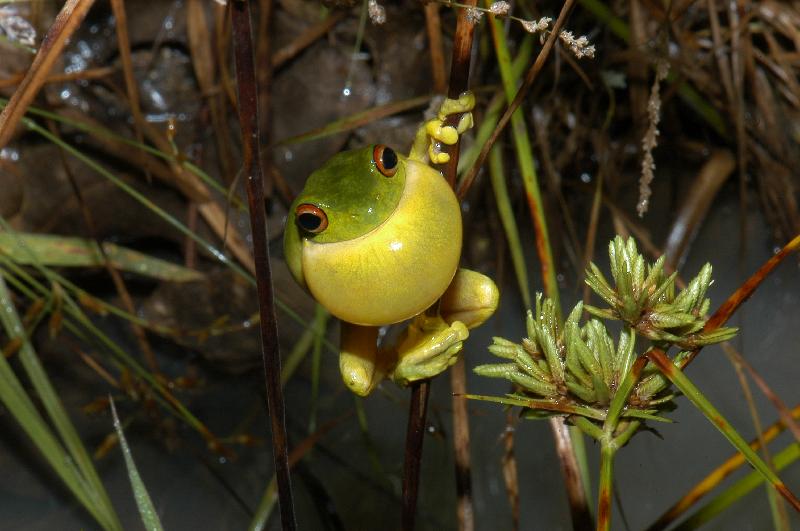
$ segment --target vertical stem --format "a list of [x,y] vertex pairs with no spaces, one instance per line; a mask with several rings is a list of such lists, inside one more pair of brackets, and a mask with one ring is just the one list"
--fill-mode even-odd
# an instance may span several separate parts
[[613,462],[616,451],[616,447],[608,433],[606,436],[601,439],[600,470],[598,493],[597,526],[597,531],[607,531],[611,529],[611,502],[613,483]]
[[[456,491],[457,499],[457,518],[460,531],[472,531],[474,527],[471,480],[469,420],[467,410],[466,387],[466,371],[463,353],[450,371],[453,409],[453,419]],[[470,59],[473,45],[474,25],[467,17],[467,10],[459,9],[458,14],[447,97],[454,99],[469,88]],[[445,168],[444,174],[449,184],[454,188],[457,178],[457,170],[460,151],[459,142],[449,149],[450,159]],[[475,6],[478,0],[467,0],[465,4]],[[459,117],[453,116],[454,122]]]
[[450,372],[451,382],[453,413],[453,435],[457,505],[457,512],[458,530],[463,531],[474,531],[474,515],[472,499],[470,453],[470,440],[468,416],[466,393],[466,373],[463,352]]
[[271,271],[267,241],[267,219],[265,211],[263,181],[259,152],[258,96],[256,83],[249,2],[245,0],[231,2],[235,62],[239,104],[238,109],[242,140],[243,161],[242,172],[246,180],[256,272],[260,320],[261,342],[267,392],[267,402],[271,424],[274,463],[278,486],[282,525],[283,529],[293,531],[296,527],[290,479],[284,403],[280,380],[281,368]]
[[[412,385],[408,424],[403,482],[402,511],[402,530],[407,531],[413,529],[416,510],[420,463],[422,455],[423,439],[430,382],[422,381]],[[469,462],[469,433],[466,405],[458,406],[459,401],[466,401],[464,383],[466,378],[464,365],[461,361],[451,369],[454,389],[454,419],[455,442],[457,461],[456,467],[457,493],[459,500],[459,521],[466,522],[467,512],[471,513]],[[468,89],[469,68],[472,47],[474,24],[466,17],[466,10],[459,8],[454,41],[448,97],[454,99]],[[459,142],[445,150],[451,157],[444,170],[445,177],[452,188],[456,180],[459,151]],[[466,4],[474,6],[478,0],[466,0]],[[463,527],[466,531],[471,528]]]
[[402,531],[410,531],[414,529],[416,512],[416,504],[418,492],[420,466],[424,436],[430,385],[430,381],[422,380],[412,385],[407,429],[402,492],[402,504],[401,527]]
[[[588,530],[592,528],[592,518],[588,508],[588,504],[577,458],[573,448],[572,435],[569,428],[561,418],[552,418],[550,423],[553,434],[570,505],[573,528],[575,530]],[[583,437],[579,430],[576,435]]]

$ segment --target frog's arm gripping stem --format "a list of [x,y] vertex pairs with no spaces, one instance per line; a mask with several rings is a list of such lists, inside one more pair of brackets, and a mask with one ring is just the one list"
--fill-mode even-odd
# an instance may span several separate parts
[[[459,136],[473,126],[473,118],[471,112],[475,105],[475,98],[472,92],[467,91],[461,94],[458,99],[445,99],[441,106],[436,118],[429,120],[418,129],[409,157],[410,159],[425,163],[429,160],[435,164],[442,164],[448,162],[450,157],[447,153],[441,152],[441,144],[454,145],[458,140]],[[461,114],[457,127],[445,125],[447,117],[456,114]]]

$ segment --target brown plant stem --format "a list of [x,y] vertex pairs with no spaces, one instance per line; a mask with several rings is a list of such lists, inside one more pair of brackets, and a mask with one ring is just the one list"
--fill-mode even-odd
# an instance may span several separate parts
[[[456,491],[457,501],[457,520],[460,531],[471,531],[475,528],[471,481],[470,444],[469,423],[466,393],[466,370],[463,351],[457,362],[450,370],[453,412],[453,419]],[[469,20],[465,8],[458,11],[448,90],[448,98],[455,99],[469,88],[470,61],[475,27]],[[447,150],[450,155],[450,159],[444,169],[444,175],[449,184],[454,188],[457,177],[457,169],[460,151],[458,142]],[[476,5],[477,0],[466,0],[467,5]],[[459,117],[453,116],[454,121]]]
[[524,80],[512,102],[505,110],[489,139],[483,146],[475,162],[463,180],[458,190],[458,195],[460,199],[464,198],[484,163],[489,152],[510,120],[513,113],[519,106],[527,94],[549,56],[567,17],[576,0],[566,0],[548,38],[545,42],[534,63],[527,72]]
[[[424,430],[430,381],[422,381],[412,385],[407,434],[403,482],[401,528],[405,531],[413,530],[416,511],[420,464],[422,453]],[[466,404],[466,375],[462,357],[451,369],[451,388],[454,394],[454,443],[456,458],[456,477],[458,504],[458,517],[462,530],[472,530],[472,515],[471,486],[469,460],[469,431]],[[450,98],[455,99],[468,88],[469,69],[473,37],[474,25],[467,17],[466,9],[458,10],[448,94]],[[455,186],[459,149],[459,142],[445,150],[451,157],[444,170],[444,175],[451,187]],[[466,3],[474,6],[478,0],[470,0]],[[451,120],[456,120],[458,116],[452,116]]]
[[[663,513],[654,523],[647,527],[647,531],[660,531],[667,528],[671,523],[675,521],[702,498],[717,486],[746,462],[745,458],[742,453],[736,452],[718,467],[701,480],[678,501]],[[762,445],[770,442],[786,429],[786,422],[782,419],[769,427],[757,437],[750,442],[750,447],[754,450],[758,450]],[[792,420],[800,418],[800,405],[796,405],[789,413]]]
[[[707,332],[718,328],[724,324],[733,314],[754,292],[771,272],[790,254],[800,249],[800,235],[799,234],[768,260],[727,299],[706,322],[703,330]],[[682,371],[696,356],[701,349],[696,349],[682,361],[679,367]]]
[[[141,109],[139,98],[138,86],[134,75],[127,21],[124,0],[110,0],[112,12],[114,16],[119,54],[122,66],[127,95],[131,112],[134,118],[134,127],[137,140],[140,144],[144,144],[144,135],[140,124],[145,122]],[[144,159],[144,153],[140,153],[140,158]]]
[[60,55],[69,38],[80,25],[86,14],[93,4],[95,0],[67,0],[45,35],[34,59],[26,75],[0,115],[0,148],[4,147],[11,138],[17,125],[29,106],[48,77],[53,66]]
[[238,107],[243,153],[242,174],[245,178],[249,206],[259,305],[262,354],[264,365],[268,407],[271,424],[274,464],[278,488],[282,527],[286,531],[296,529],[288,459],[288,444],[286,431],[284,402],[280,380],[281,366],[270,262],[267,241],[267,220],[264,202],[264,192],[259,152],[259,129],[258,100],[249,1],[230,2],[233,33],[235,65],[239,103]]
[[424,436],[430,385],[430,381],[425,380],[413,383],[411,389],[411,395],[407,427],[402,494],[401,530],[410,531],[414,529],[416,516],[416,507],[418,492],[420,467]]

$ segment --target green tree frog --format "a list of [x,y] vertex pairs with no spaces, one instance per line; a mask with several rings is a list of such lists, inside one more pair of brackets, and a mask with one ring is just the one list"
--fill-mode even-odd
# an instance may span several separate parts
[[[495,312],[500,294],[494,282],[484,275],[458,267],[462,243],[462,223],[459,202],[440,172],[428,165],[428,159],[439,164],[450,158],[438,148],[443,144],[455,144],[459,135],[472,125],[473,94],[467,92],[457,99],[445,99],[436,118],[420,127],[408,158],[381,144],[337,154],[308,178],[304,188],[290,207],[284,238],[284,253],[292,275],[328,311],[341,320],[340,369],[345,384],[357,395],[366,396],[387,375],[401,385],[435,376],[454,363],[470,328],[478,327]],[[411,320],[395,347],[378,346],[379,327]],[[444,125],[446,117],[462,113],[457,127]]]

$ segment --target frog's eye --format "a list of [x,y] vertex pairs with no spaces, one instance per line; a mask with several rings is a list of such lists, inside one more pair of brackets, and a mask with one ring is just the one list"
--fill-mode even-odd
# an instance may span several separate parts
[[398,157],[394,150],[384,145],[376,145],[373,151],[373,161],[380,173],[387,177],[392,177],[397,172],[398,162]]
[[299,205],[295,211],[297,223],[303,230],[313,234],[317,234],[325,230],[328,225],[328,218],[324,211],[315,205],[305,203]]

